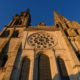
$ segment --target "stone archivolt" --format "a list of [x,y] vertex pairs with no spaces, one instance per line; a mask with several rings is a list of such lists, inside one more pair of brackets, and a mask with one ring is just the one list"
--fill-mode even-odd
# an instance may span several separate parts
[[54,25],[50,26],[47,26],[44,22],[40,22],[40,24],[33,26],[30,25],[31,19],[31,17],[28,9],[27,11],[23,12],[19,15],[15,15],[9,24],[3,28],[3,29],[0,33],[0,80],[80,80],[80,24],[76,21],[72,21],[72,22],[68,20],[64,17],[59,14],[55,11],[54,12]]

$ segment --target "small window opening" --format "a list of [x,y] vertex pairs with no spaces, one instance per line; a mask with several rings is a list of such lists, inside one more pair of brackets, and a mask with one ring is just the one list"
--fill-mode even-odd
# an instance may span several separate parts
[[0,67],[4,67],[8,58],[8,56],[6,54],[5,56],[1,56],[0,61]]
[[66,27],[69,28],[68,24],[66,24]]
[[59,22],[57,25],[57,27],[61,27],[63,30],[63,27],[61,23]]
[[69,36],[66,30],[64,30],[64,33],[67,35],[65,36]]
[[19,34],[19,31],[17,30],[15,30],[12,35],[12,37],[17,38]]
[[8,37],[10,33],[10,30],[6,30],[8,31],[4,31],[0,36],[1,37]]
[[23,22],[19,19],[17,19],[14,24],[15,25],[21,25],[22,23]]
[[56,24],[57,28],[59,28],[59,26],[60,25]]
[[77,30],[76,28],[75,30],[76,34],[79,35],[78,31]]

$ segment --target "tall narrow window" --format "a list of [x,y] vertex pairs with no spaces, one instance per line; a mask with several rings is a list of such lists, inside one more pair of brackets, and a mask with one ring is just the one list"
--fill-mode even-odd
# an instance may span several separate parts
[[21,25],[22,23],[21,19],[17,19],[14,24],[15,25]]
[[4,67],[8,58],[8,56],[6,54],[4,57],[3,55],[0,59],[0,67]]
[[61,28],[63,29],[63,27],[61,23],[60,22],[58,23]]
[[65,23],[66,27],[69,28],[68,24]]
[[61,80],[70,80],[67,72],[65,64],[63,60],[64,59],[62,59],[58,57],[57,60],[59,70],[61,78]]
[[49,57],[43,54],[40,54],[38,60],[38,80],[52,80],[51,73],[50,64]]
[[75,31],[78,36],[79,34],[78,32],[77,29],[74,29],[74,31]]
[[17,38],[19,33],[19,31],[17,30],[15,30],[12,35],[12,37]]
[[1,37],[8,37],[10,32],[10,30],[7,30],[3,32],[0,36]]
[[64,22],[66,26],[66,28],[70,28],[69,27],[65,20],[64,21]]
[[3,48],[0,54],[0,67],[5,67],[5,65],[8,59],[8,54],[7,56],[9,46],[9,42],[7,42],[7,43]]
[[66,36],[69,36],[66,29],[65,28],[64,32]]
[[56,24],[57,28],[59,28],[59,26],[60,25]]
[[29,76],[30,64],[30,59],[26,57],[24,57],[22,63],[21,71],[20,75],[20,79],[18,80],[29,80]]

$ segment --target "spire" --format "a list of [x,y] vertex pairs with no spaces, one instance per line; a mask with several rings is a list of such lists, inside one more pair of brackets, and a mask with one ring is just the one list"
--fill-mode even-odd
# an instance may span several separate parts
[[21,12],[20,15],[16,14],[13,18],[9,24],[9,26],[13,26],[14,28],[15,24],[17,26],[23,26],[28,27],[29,26],[31,21],[31,17],[29,11],[29,10],[28,8],[25,12]]
[[57,24],[55,23],[60,22],[61,19],[63,19],[63,16],[62,16],[54,10],[54,24]]
[[54,10],[54,16],[57,16],[62,17],[59,13]]
[[29,10],[30,12],[29,7],[25,12],[21,12],[20,15],[21,16],[27,17],[25,16],[30,15]]
[[54,16],[59,16],[59,15],[54,9]]
[[65,29],[71,27],[72,27],[72,25],[70,21],[63,16],[62,16],[55,11],[54,12],[54,22],[55,26],[57,23],[58,25],[61,24],[64,30]]

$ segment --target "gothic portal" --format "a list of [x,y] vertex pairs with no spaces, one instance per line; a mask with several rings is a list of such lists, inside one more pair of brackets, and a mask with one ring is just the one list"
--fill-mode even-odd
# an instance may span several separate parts
[[70,21],[56,12],[55,10],[54,13],[54,25],[50,26],[47,26],[44,22],[40,22],[38,25],[34,26],[32,26],[30,25],[31,21],[31,17],[29,11],[29,9],[26,10],[28,11],[22,12],[20,13],[22,14],[16,15],[14,16],[10,23],[6,26],[5,25],[3,29],[0,33],[0,80],[80,80],[80,24],[76,21]]

